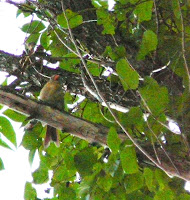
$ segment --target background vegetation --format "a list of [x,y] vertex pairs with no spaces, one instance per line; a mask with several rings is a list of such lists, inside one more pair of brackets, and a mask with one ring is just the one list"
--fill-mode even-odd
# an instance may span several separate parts
[[[143,199],[148,200],[171,199],[190,199],[190,195],[184,190],[184,182],[190,180],[189,139],[190,114],[189,110],[190,86],[189,62],[190,40],[190,2],[186,0],[175,0],[171,1],[163,0],[116,0],[114,10],[108,11],[108,1],[94,0],[63,0],[39,0],[38,2],[28,1],[24,4],[18,4],[8,1],[19,8],[17,15],[24,14],[25,17],[34,16],[30,23],[24,25],[21,30],[27,34],[26,43],[26,50],[19,57],[0,50],[0,70],[15,76],[16,80],[8,86],[6,80],[2,85],[0,91],[0,103],[11,107],[2,114],[15,121],[25,124],[30,120],[26,116],[37,119],[36,123],[27,125],[22,142],[23,147],[30,151],[28,162],[32,163],[35,153],[40,155],[40,167],[32,174],[34,182],[25,184],[25,199],[38,199],[33,184],[40,184],[49,181],[48,171],[52,170],[53,174],[50,181],[54,191],[53,200],[60,199],[92,199],[96,200],[107,199]],[[65,106],[65,111],[62,115],[55,109],[42,104],[38,100],[39,92],[49,77],[55,74],[60,74],[63,85]],[[60,134],[61,145],[58,149],[53,143],[44,151],[43,142],[45,131],[40,121],[44,121],[62,130]],[[11,124],[7,118],[0,116],[1,133],[17,147],[16,137]],[[178,125],[180,132],[171,128],[170,123]],[[86,97],[81,103],[76,103],[79,98],[78,94]],[[53,121],[56,115],[66,123]],[[7,144],[0,138],[0,145],[9,148]],[[0,159],[0,168],[3,169],[3,161]],[[71,110],[67,104],[75,104]]]

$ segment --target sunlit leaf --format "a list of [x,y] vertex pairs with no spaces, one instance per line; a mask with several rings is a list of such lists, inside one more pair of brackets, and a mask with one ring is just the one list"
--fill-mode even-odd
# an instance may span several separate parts
[[11,150],[12,150],[10,146],[0,138],[0,146],[7,148]]
[[120,156],[121,162],[123,169],[126,174],[131,174],[135,173],[139,171],[138,166],[136,154],[134,146],[130,143],[128,144],[130,145],[126,145],[126,147],[121,151]]
[[30,165],[32,165],[36,151],[35,148],[34,150],[30,150],[29,155],[29,161]]
[[142,86],[139,90],[144,100],[153,114],[158,115],[159,115],[164,112],[169,102],[169,100],[168,91],[166,87],[160,87],[156,81],[153,78],[147,77],[146,76],[145,81],[143,87]]
[[156,50],[158,42],[157,36],[153,31],[149,30],[148,30],[144,32],[142,42],[140,48],[140,50],[137,57],[138,60],[142,60],[144,59],[146,55],[152,51]]
[[59,15],[58,15],[57,19],[59,24],[64,28],[68,28],[67,20],[68,20],[69,26],[70,28],[74,28],[78,26],[83,23],[83,19],[82,16],[77,13],[72,11],[68,9],[67,8],[66,13],[67,21],[64,14],[65,13],[63,13]]
[[104,34],[109,34],[114,35],[115,33],[115,28],[114,23],[115,25],[115,19],[113,15],[110,15],[110,14],[107,9],[103,9],[105,8],[101,9],[98,9],[96,12],[98,20],[97,19],[97,24],[99,25],[103,25],[104,29],[102,32]]
[[26,116],[22,114],[17,112],[10,109],[8,109],[4,111],[3,114],[10,118],[12,120],[18,122],[23,122],[26,118]]
[[44,29],[45,27],[45,25],[40,21],[35,20],[30,23],[28,23],[22,26],[21,30],[24,32],[29,33],[38,33]]
[[121,142],[118,136],[117,132],[114,127],[111,127],[108,133],[107,140],[108,145],[110,149],[111,149],[113,153],[117,153],[119,151],[119,147]]
[[117,62],[116,69],[122,84],[125,90],[132,89],[136,89],[138,87],[139,81],[139,77],[137,72],[130,67],[128,63],[125,59],[122,59]]
[[40,40],[40,44],[46,49],[49,47],[50,43],[50,38],[47,31],[44,31],[41,36]]
[[24,197],[25,200],[36,200],[37,196],[36,190],[33,188],[31,183],[27,182],[26,182],[25,186]]
[[36,124],[32,130],[25,131],[25,133],[23,137],[22,142],[23,147],[29,150],[34,150],[40,147],[42,143],[42,141],[40,137],[40,135],[43,129],[40,123],[39,123],[37,124]]
[[17,145],[16,138],[16,134],[11,123],[10,122],[6,117],[0,116],[0,132],[2,132],[5,137],[12,143],[13,143],[16,148]]
[[138,19],[139,22],[148,21],[151,19],[152,13],[153,1],[151,0],[149,1],[148,1],[141,3],[140,4],[136,6],[136,8],[134,12],[135,15],[137,15]]

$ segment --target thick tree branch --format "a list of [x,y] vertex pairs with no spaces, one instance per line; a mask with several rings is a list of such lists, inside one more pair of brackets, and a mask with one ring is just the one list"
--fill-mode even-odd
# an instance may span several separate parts
[[[80,118],[71,115],[65,112],[61,112],[48,106],[30,99],[2,90],[0,90],[0,104],[6,105],[10,108],[27,116],[31,116],[56,128],[62,130],[82,139],[86,140],[90,142],[97,142],[103,145],[107,145],[107,134],[109,130],[108,128],[101,125],[95,124]],[[120,138],[123,140],[127,138],[125,135],[120,134]]]
[[[71,115],[65,112],[61,112],[48,106],[34,100],[29,99],[26,97],[11,93],[4,90],[0,88],[0,104],[6,105],[10,108],[27,116],[31,116],[56,128],[62,130],[71,134],[75,136],[90,142],[97,142],[105,146],[107,145],[107,138],[108,128],[79,118]],[[177,173],[175,168],[171,164],[167,157],[165,155],[161,148],[156,150],[161,161],[161,165],[165,172],[172,176],[176,176],[186,181],[190,181],[190,162],[181,158],[177,157],[174,155],[170,155],[173,161],[179,172]],[[143,147],[152,155],[154,155],[154,152],[150,146],[146,147],[147,146]],[[126,135],[118,133],[119,137],[123,142],[126,138],[127,139]],[[145,159],[147,158],[142,158]]]

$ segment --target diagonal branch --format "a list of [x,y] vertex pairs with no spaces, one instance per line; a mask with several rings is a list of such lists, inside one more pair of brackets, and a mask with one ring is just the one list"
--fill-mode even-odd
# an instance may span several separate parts
[[[65,112],[60,112],[60,111],[43,104],[40,102],[26,98],[25,96],[19,96],[18,94],[14,94],[0,89],[0,104],[6,105],[10,108],[27,116],[34,116],[38,120],[46,123],[58,129],[62,130],[71,134],[75,136],[90,142],[97,142],[107,147],[107,135],[109,128],[88,121],[71,115]],[[174,155],[169,155],[172,159],[175,165],[179,171],[179,174],[176,170],[171,164],[169,160],[164,155],[162,149],[157,149],[158,155],[161,161],[161,167],[167,174],[178,177],[186,181],[190,181],[190,162]],[[118,135],[123,142],[128,137],[120,132]],[[150,146],[145,146],[145,148],[150,154],[154,155],[154,152],[152,151]],[[143,156],[145,160],[147,156]],[[142,156],[142,154],[139,155]]]

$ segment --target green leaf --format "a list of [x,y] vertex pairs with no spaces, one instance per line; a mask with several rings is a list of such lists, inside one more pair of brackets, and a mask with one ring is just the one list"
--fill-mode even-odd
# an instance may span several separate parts
[[163,113],[167,107],[169,102],[169,100],[168,91],[166,87],[160,87],[157,82],[153,78],[147,77],[146,76],[143,87],[139,89],[140,93],[142,96],[144,100],[153,114],[157,116]]
[[145,180],[145,182],[150,192],[154,192],[156,189],[156,187],[154,179],[154,174],[152,170],[148,168],[144,168],[144,175],[143,173]]
[[122,84],[126,92],[129,89],[136,89],[138,87],[139,81],[138,73],[130,67],[128,63],[125,59],[122,59],[117,62],[116,69]]
[[138,107],[131,107],[128,113],[121,113],[120,115],[121,121],[125,126],[130,128],[134,128],[134,125],[138,130],[139,131],[144,131],[144,129],[145,121],[144,121],[142,109]]
[[124,175],[124,173],[123,169],[121,165],[121,163],[120,163],[117,169],[114,174],[112,184],[112,188],[118,188],[123,179]]
[[139,166],[138,166],[136,154],[134,146],[129,142],[129,145],[128,145],[121,151],[120,156],[121,162],[123,169],[126,174],[133,174],[139,171]]
[[[74,28],[82,24],[83,23],[83,19],[82,16],[77,13],[72,11],[68,9],[67,9],[65,13],[69,23],[69,27],[72,28]],[[67,21],[65,18],[65,16],[63,12],[62,14],[58,15],[57,19],[59,24],[64,28],[66,28],[67,30],[68,26]]]
[[[57,37],[57,35],[53,32],[51,32],[51,36],[50,38],[52,42],[51,43],[48,48],[51,52],[52,56],[57,57],[62,57],[69,52],[68,51],[67,49],[60,41]],[[57,30],[55,29],[56,32],[62,40],[64,40],[66,36],[67,35],[63,35],[65,34],[59,30]]]
[[102,7],[106,9],[108,9],[108,1],[96,0],[92,0],[92,4],[95,8],[99,8]]
[[28,44],[32,43],[37,44],[38,40],[40,36],[40,33],[35,33],[33,34],[34,33],[30,34],[31,35],[27,38],[27,42]]
[[79,69],[77,67],[76,69],[76,64],[77,66],[80,62],[80,58],[79,60],[78,58],[75,54],[71,53],[67,53],[69,54],[64,55],[63,60],[60,64],[60,68],[61,68],[68,71],[72,72],[79,73]]
[[37,194],[35,189],[33,188],[31,183],[27,182],[26,182],[25,186],[24,197],[25,200],[36,200],[37,198]]
[[34,150],[30,150],[29,155],[29,161],[30,165],[32,165],[36,151],[35,148]]
[[32,173],[33,181],[35,184],[42,184],[48,182],[49,179],[48,174],[48,169],[45,167],[40,167]]
[[71,175],[69,174],[69,170],[67,169],[65,165],[63,166],[61,166],[57,167],[55,172],[53,178],[56,182],[67,181],[70,179]]
[[22,114],[17,112],[10,109],[8,109],[4,111],[3,114],[10,118],[12,120],[16,122],[23,122],[26,118],[26,116]]
[[7,148],[11,150],[12,150],[10,146],[9,148],[9,145],[0,138],[0,146]]
[[84,149],[76,154],[74,158],[75,166],[79,173],[80,174],[83,176],[91,175],[93,167],[93,165],[97,162],[97,158],[96,154],[95,156],[93,150],[91,148],[87,148],[85,149]]
[[74,160],[74,158],[70,151],[66,150],[66,152],[64,154],[64,160],[68,171],[69,170],[76,170]]
[[173,193],[172,190],[168,189],[164,189],[166,190],[159,191],[157,192],[154,198],[154,200],[174,200],[175,198]]
[[30,150],[34,150],[40,147],[42,143],[42,141],[40,137],[40,135],[43,129],[42,125],[39,123],[37,124],[36,124],[32,130],[26,130],[22,140],[22,144],[24,148]]
[[117,153],[119,151],[119,147],[121,142],[118,136],[116,129],[113,127],[111,127],[108,133],[107,139],[107,143],[109,147],[113,153]]
[[45,48],[43,49],[48,49],[48,48],[50,44],[50,39],[49,35],[47,31],[44,31],[41,36],[40,39],[40,44]]
[[4,166],[2,159],[0,157],[0,171],[5,169]]
[[138,20],[140,23],[144,21],[148,21],[151,20],[152,13],[153,1],[149,0],[151,1],[147,1],[136,6],[136,10],[135,8],[134,13],[136,16],[137,14]]
[[157,36],[153,31],[149,30],[148,30],[144,32],[142,41],[139,52],[138,53],[137,59],[140,60],[146,59],[145,58],[145,56],[152,51],[156,50],[158,42]]
[[[91,121],[95,123],[99,123],[103,121],[104,119],[100,113],[98,104],[96,103],[90,102],[88,103],[84,102],[84,107],[85,105],[83,113],[83,118],[87,120]],[[82,104],[81,105],[82,107]]]
[[44,29],[45,29],[45,26],[41,21],[35,20],[30,23],[28,23],[22,26],[21,30],[26,33],[38,33]]
[[99,25],[103,25],[104,29],[102,32],[102,34],[109,34],[114,35],[115,33],[115,28],[114,23],[115,25],[115,19],[114,15],[111,15],[107,9],[102,8],[97,10],[96,9],[97,19],[97,24]]
[[100,176],[97,181],[97,185],[106,192],[107,192],[111,189],[112,183],[112,179],[111,175],[108,174],[102,177]]
[[135,4],[140,0],[119,0],[120,3],[124,5],[128,3]]
[[156,169],[155,172],[155,179],[158,183],[160,187],[161,191],[162,190],[165,188],[167,188],[169,180],[169,177],[162,171],[160,169]]
[[144,186],[144,181],[142,173],[138,172],[140,173],[136,173],[132,175],[127,175],[124,181],[124,184],[126,189],[126,193],[128,193],[128,194],[140,189],[141,188]]
[[190,198],[190,194],[181,194],[178,198],[178,200],[189,200]]
[[17,145],[16,138],[16,134],[11,123],[10,122],[6,117],[0,116],[0,133],[1,131],[3,135],[13,144],[14,144],[15,148]]

